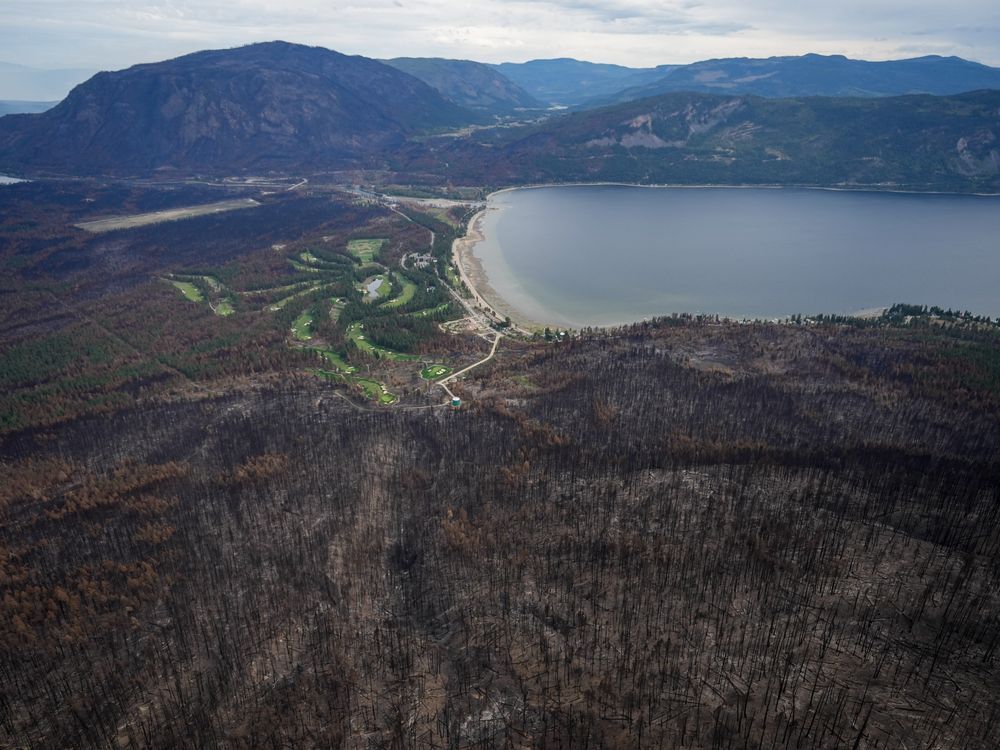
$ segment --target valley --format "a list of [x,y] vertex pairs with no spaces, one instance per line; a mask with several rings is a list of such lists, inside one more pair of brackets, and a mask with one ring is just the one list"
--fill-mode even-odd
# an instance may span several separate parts
[[[442,748],[993,749],[1000,717],[1000,324],[996,316],[995,194],[1000,192],[1000,92],[989,89],[998,69],[952,57],[868,62],[832,55],[731,58],[633,68],[561,59],[492,64],[441,58],[371,58],[286,42],[260,42],[92,75],[49,110],[0,117],[0,171],[29,179],[0,183],[0,748]],[[524,294],[545,309],[521,316]]]

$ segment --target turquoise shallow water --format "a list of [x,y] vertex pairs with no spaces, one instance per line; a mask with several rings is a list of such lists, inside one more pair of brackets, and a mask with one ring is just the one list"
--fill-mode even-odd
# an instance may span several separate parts
[[481,227],[485,238],[474,247],[493,288],[523,315],[538,322],[569,326],[610,325],[679,312],[704,313],[738,317],[776,318],[794,314],[850,313],[900,302],[937,305],[1000,317],[1000,198],[790,189],[654,188],[607,186],[575,186],[513,190],[491,196]]

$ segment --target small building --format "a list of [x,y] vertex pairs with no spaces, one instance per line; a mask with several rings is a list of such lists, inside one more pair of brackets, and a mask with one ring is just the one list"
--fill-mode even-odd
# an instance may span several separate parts
[[457,397],[452,397],[451,402],[452,407],[457,408],[461,406],[461,400],[460,398],[456,396]]

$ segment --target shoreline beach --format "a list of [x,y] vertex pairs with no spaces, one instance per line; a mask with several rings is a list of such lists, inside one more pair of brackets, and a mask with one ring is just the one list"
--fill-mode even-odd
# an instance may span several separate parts
[[[546,326],[555,327],[549,324],[532,319],[513,305],[493,288],[480,258],[475,255],[474,247],[485,239],[481,224],[488,211],[502,210],[488,205],[470,218],[464,235],[454,240],[452,247],[452,256],[460,278],[479,305],[491,310],[500,318],[508,317],[516,327],[532,332],[543,330]],[[497,193],[491,193],[487,199]]]
[[[493,287],[482,261],[475,253],[476,246],[485,239],[482,223],[488,211],[500,211],[504,209],[488,205],[493,197],[509,192],[556,187],[620,187],[656,189],[672,189],[676,188],[695,189],[709,188],[718,189],[799,189],[838,192],[889,193],[927,195],[951,195],[951,193],[934,193],[923,191],[805,186],[759,185],[672,185],[668,184],[644,185],[616,182],[548,183],[506,187],[490,192],[485,199],[485,207],[474,214],[468,221],[465,234],[453,242],[452,257],[462,281],[472,294],[477,304],[491,310],[500,318],[509,317],[515,326],[533,332],[540,332],[547,327],[560,330],[576,330],[583,326],[535,319],[519,309]],[[877,306],[864,309],[835,313],[861,319],[877,318],[887,310],[888,306]],[[728,321],[753,320],[779,322],[791,319],[793,315],[776,318],[737,318],[724,316]],[[969,197],[998,198],[998,194],[981,194],[965,193],[960,195]],[[612,328],[639,320],[620,323],[591,326],[597,328]]]

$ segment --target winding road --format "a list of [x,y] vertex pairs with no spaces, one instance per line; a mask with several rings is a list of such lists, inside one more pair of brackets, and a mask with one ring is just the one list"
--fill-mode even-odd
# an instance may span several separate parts
[[502,337],[501,333],[496,333],[489,354],[484,358],[438,381],[438,385],[442,387],[451,399],[457,398],[448,386],[447,383],[464,374],[478,367],[492,359],[495,355],[500,341]]
[[[445,280],[438,275],[439,281],[468,314],[467,316],[481,331],[480,335],[488,339],[492,335],[492,344],[489,354],[482,359],[436,382],[448,395],[449,401],[438,406],[448,406],[456,396],[446,384],[493,359],[503,334],[492,327],[489,317],[482,309],[474,304],[477,300],[484,308],[488,304],[478,293],[466,275],[462,264],[458,262],[460,277],[474,296],[472,300],[466,299]],[[417,223],[412,218],[395,206],[383,202],[382,196],[349,189],[348,192],[377,200],[385,207],[412,223]],[[429,251],[433,254],[436,236],[434,231],[425,227],[430,234]],[[520,333],[528,334],[529,332],[513,328]],[[436,407],[409,407],[412,408],[437,408]],[[454,259],[454,242],[452,251]]]

